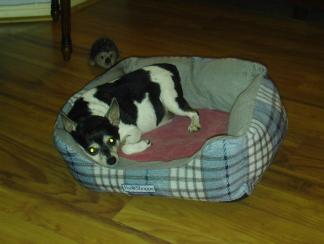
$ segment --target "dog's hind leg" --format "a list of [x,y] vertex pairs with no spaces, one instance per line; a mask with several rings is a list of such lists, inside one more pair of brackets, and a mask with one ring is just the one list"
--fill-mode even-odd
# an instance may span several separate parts
[[176,115],[189,117],[191,120],[191,122],[188,128],[188,130],[190,133],[198,131],[201,127],[198,112],[191,108],[189,104],[187,102],[182,96],[179,96],[173,99],[166,99],[164,102],[165,107],[166,105],[167,110],[175,114]]
[[181,86],[179,71],[177,69],[174,65],[166,64],[158,64],[158,65],[147,67],[143,69],[150,72],[150,77],[152,82],[159,84],[161,93],[159,96],[159,98],[166,109],[176,115],[189,117],[191,120],[190,126],[188,128],[188,132],[194,132],[198,131],[201,127],[198,112],[192,109],[184,98],[183,93]]

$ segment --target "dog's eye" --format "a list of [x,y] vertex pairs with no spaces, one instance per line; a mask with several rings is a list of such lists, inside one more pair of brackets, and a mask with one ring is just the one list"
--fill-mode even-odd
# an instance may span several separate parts
[[98,153],[98,149],[94,147],[90,147],[89,146],[88,151],[91,155],[96,155]]
[[107,140],[107,144],[112,145],[114,145],[116,141],[115,140],[113,137],[111,137]]

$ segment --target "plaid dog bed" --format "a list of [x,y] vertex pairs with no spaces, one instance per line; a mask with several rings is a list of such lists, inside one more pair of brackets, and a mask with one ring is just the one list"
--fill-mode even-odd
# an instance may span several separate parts
[[58,150],[66,161],[73,176],[84,186],[95,191],[121,192],[131,195],[155,195],[207,201],[232,201],[251,194],[256,185],[272,162],[287,130],[287,116],[277,90],[272,81],[268,78],[266,69],[263,65],[248,61],[230,58],[218,59],[191,57],[164,57],[160,58],[129,58],[122,61],[104,74],[93,81],[69,99],[61,110],[68,112],[76,99],[86,90],[105,82],[112,82],[122,75],[147,65],[164,62],[174,64],[178,67],[185,97],[192,107],[215,109],[230,112],[228,135],[215,137],[207,140],[201,149],[191,157],[178,159],[167,163],[156,161],[143,164],[138,162],[122,158],[117,166],[113,167],[102,166],[92,161],[76,144],[70,135],[64,131],[61,119],[59,114],[54,130],[54,142]]

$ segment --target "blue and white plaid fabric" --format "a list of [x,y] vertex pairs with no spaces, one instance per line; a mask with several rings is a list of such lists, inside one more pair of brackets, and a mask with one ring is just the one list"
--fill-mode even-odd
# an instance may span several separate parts
[[57,148],[67,162],[72,174],[81,184],[90,189],[97,191],[120,192],[130,194],[155,195],[207,201],[233,201],[252,193],[253,189],[273,160],[287,129],[287,116],[276,88],[270,80],[264,78],[261,83],[256,96],[253,117],[245,134],[237,137],[227,136],[213,138],[206,142],[202,149],[184,164],[174,167],[146,168],[137,168],[124,169],[103,167],[82,156],[66,143],[54,130],[54,141]]

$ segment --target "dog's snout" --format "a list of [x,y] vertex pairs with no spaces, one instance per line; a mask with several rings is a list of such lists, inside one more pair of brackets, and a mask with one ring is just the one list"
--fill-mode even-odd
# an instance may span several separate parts
[[117,160],[115,157],[111,157],[107,159],[107,163],[110,165],[112,165],[116,164]]

